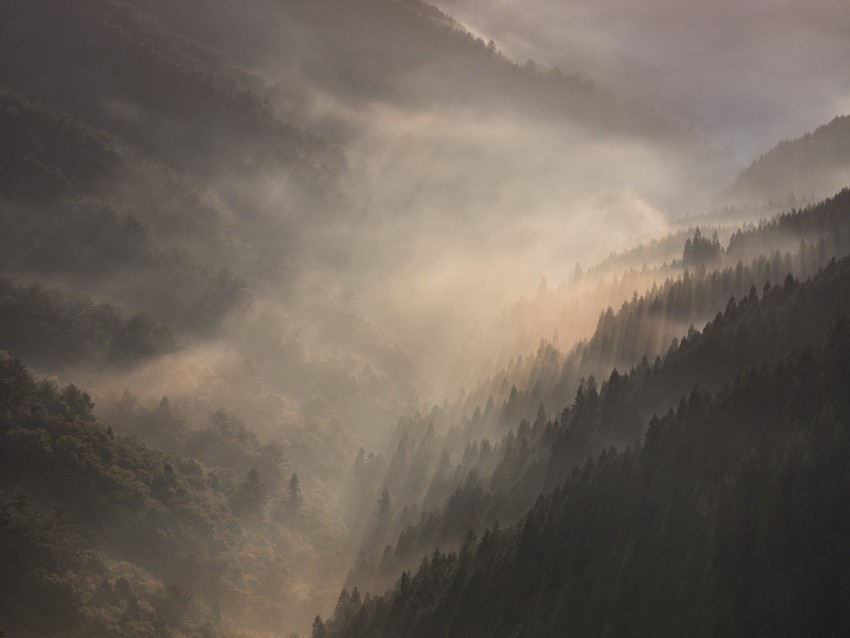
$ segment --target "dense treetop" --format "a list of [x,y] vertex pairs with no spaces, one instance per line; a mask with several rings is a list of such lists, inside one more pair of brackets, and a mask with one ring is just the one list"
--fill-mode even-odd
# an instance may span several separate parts
[[774,364],[728,379],[713,397],[696,387],[662,418],[652,417],[644,441],[620,454],[613,449],[591,459],[549,495],[542,496],[515,527],[488,529],[479,539],[471,533],[459,551],[446,554],[438,550],[413,573],[405,572],[389,593],[355,602],[344,592],[333,618],[318,627],[328,636],[498,636],[617,635],[799,635],[813,630],[820,635],[841,635],[847,628],[846,539],[850,524],[846,508],[850,444],[846,424],[850,418],[846,369],[850,362],[850,331],[845,315],[838,316],[821,347],[801,349]]

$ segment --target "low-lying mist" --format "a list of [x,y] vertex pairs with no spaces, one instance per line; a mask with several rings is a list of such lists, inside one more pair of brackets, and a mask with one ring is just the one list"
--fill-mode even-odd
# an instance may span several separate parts
[[[470,331],[490,323],[501,308],[524,295],[533,295],[542,277],[558,282],[571,274],[577,262],[592,264],[635,237],[650,238],[667,234],[670,219],[704,210],[712,195],[682,163],[678,151],[630,137],[598,135],[577,123],[555,122],[520,113],[491,115],[468,112],[414,111],[376,104],[357,116],[359,134],[346,153],[357,175],[356,210],[348,217],[305,228],[299,242],[310,278],[323,278],[351,294],[361,312],[400,335],[424,373],[443,379],[444,386],[429,396],[427,375],[419,381],[425,399],[435,401],[456,382],[445,375],[452,370]],[[723,183],[703,176],[702,183]]]
[[[593,422],[580,408],[629,384],[641,389],[654,369],[678,392],[675,358],[680,338],[691,339],[717,312],[753,307],[766,278],[807,277],[848,250],[847,230],[829,205],[808,214],[803,227],[752,223],[801,203],[727,206],[739,162],[847,106],[848,86],[835,61],[847,48],[827,18],[836,14],[831,0],[804,16],[799,2],[675,6],[671,1],[523,5],[447,0],[443,6],[471,27],[418,0],[334,0],[168,1],[0,2],[0,139],[15,151],[0,158],[0,348],[21,359],[35,379],[4,354],[0,364],[22,388],[21,433],[40,409],[54,420],[37,435],[8,439],[48,467],[56,450],[71,450],[66,471],[83,476],[74,514],[96,533],[102,574],[88,577],[85,600],[156,619],[163,597],[183,601],[167,620],[186,635],[263,635],[308,634],[317,611],[327,618],[342,584],[363,577],[375,594],[437,544],[459,548],[469,529],[520,516],[538,494],[564,480],[573,464],[609,445],[631,445],[650,410],[666,408],[666,385],[625,417],[612,407],[609,433],[574,432],[567,423]],[[43,508],[52,505],[56,486],[22,462],[14,467]],[[92,485],[123,503],[103,517],[86,502]],[[548,448],[558,427],[562,438],[580,437],[555,453]],[[738,10],[745,15],[736,31],[724,30]],[[790,37],[799,60],[779,50]],[[755,82],[778,64],[778,78]]]

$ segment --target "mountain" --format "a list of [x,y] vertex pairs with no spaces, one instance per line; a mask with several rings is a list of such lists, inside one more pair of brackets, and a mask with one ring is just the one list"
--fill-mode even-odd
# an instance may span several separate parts
[[[483,112],[522,108],[564,119],[581,119],[599,124],[607,134],[625,130],[636,134],[642,126],[645,134],[687,135],[686,131],[655,113],[650,107],[618,98],[613,92],[599,88],[588,78],[516,64],[435,6],[420,0],[369,0],[354,4],[333,0],[306,3],[290,0],[275,2],[251,0],[250,10],[236,9],[228,2],[215,2],[216,11],[200,18],[196,10],[205,4],[195,1],[177,4],[146,0],[144,10],[202,42],[216,45],[241,64],[269,75],[274,73],[287,77],[294,86],[310,86],[313,94],[331,96],[344,103],[363,105],[376,100],[400,106],[442,108],[468,108]],[[251,46],[247,46],[244,33],[252,34]]]
[[[721,387],[724,378],[818,342],[837,313],[847,312],[848,269],[846,257],[802,285],[789,276],[782,286],[765,285],[761,301],[754,287],[737,303],[733,297],[701,332],[691,327],[679,342],[678,338],[653,362],[646,358],[622,372],[609,368],[600,385],[592,374],[581,378],[571,396],[562,388],[560,405],[547,413],[540,402],[535,418],[521,418],[514,409],[522,400],[514,389],[500,413],[490,402],[440,438],[415,421],[405,423],[398,448],[387,464],[384,477],[367,477],[371,464],[359,461],[355,468],[355,482],[359,490],[368,490],[369,485],[383,485],[401,511],[381,533],[390,548],[381,555],[372,544],[365,547],[347,581],[373,594],[387,576],[399,573],[431,547],[449,547],[461,542],[468,529],[478,530],[491,521],[514,522],[542,494],[554,490],[576,466],[611,446],[626,447],[642,436],[648,418],[676,406],[679,398],[695,386],[712,392]],[[499,434],[485,424],[493,420],[515,424],[506,434]],[[466,442],[462,458],[450,457],[447,452]],[[563,367],[576,376],[589,368],[570,368],[569,361]],[[473,436],[483,431],[488,434],[477,440]],[[429,415],[435,423],[439,414]]]
[[[0,635],[46,638],[69,636],[260,638],[340,635],[520,635],[624,633],[625,625],[674,633],[758,633],[777,600],[803,611],[782,626],[819,616],[816,634],[841,631],[839,569],[843,520],[834,505],[843,495],[842,465],[850,238],[850,190],[767,219],[779,207],[748,204],[706,212],[738,166],[686,124],[581,73],[512,58],[500,44],[423,0],[0,0],[0,414]],[[693,596],[671,617],[658,604],[680,574]],[[753,530],[741,512],[758,511],[766,526]],[[755,603],[750,579],[772,583]],[[801,490],[783,490],[793,469]]]
[[170,328],[141,313],[128,318],[118,309],[107,304],[95,304],[90,298],[71,296],[36,285],[25,287],[0,278],[0,334],[2,338],[2,347],[15,356],[28,361],[35,367],[43,366],[55,371],[74,366],[131,366],[143,360],[174,351],[176,347],[174,334]]
[[[260,369],[269,388],[295,388],[287,399],[301,404],[312,396],[329,403],[331,418],[344,421],[354,412],[359,434],[370,440],[372,421],[391,418],[439,383],[442,362],[453,356],[453,343],[423,352],[429,330],[458,323],[447,314],[398,317],[408,312],[403,297],[451,255],[510,267],[501,250],[515,233],[564,217],[570,202],[589,198],[588,179],[598,175],[614,189],[610,215],[620,215],[618,202],[662,193],[622,160],[633,152],[694,177],[718,158],[691,131],[576,74],[519,65],[431,5],[417,1],[371,0],[354,5],[328,0],[315,3],[254,1],[246,8],[229,3],[93,0],[74,2],[4,0],[0,5],[0,137],[9,150],[0,163],[4,186],[0,202],[2,269],[15,285],[36,284],[110,304],[129,317],[145,312],[191,346],[223,340]],[[526,180],[525,158],[538,156],[542,170]],[[553,208],[542,195],[552,186],[566,198]],[[585,149],[601,140],[604,151],[587,164]],[[491,294],[475,282],[462,283],[480,291],[483,310]],[[551,239],[587,245],[567,233]]]
[[782,202],[790,198],[821,197],[850,184],[850,116],[840,116],[797,139],[783,141],[751,163],[737,178],[729,190],[729,196],[737,200],[764,201],[771,199]]
[[[460,534],[470,508],[517,506],[536,491],[544,493],[516,525],[468,535],[459,552],[438,551],[382,597],[342,593],[332,619],[314,624],[315,635],[476,635],[480,628],[538,636],[570,630],[595,635],[618,622],[647,631],[689,632],[696,627],[746,633],[776,617],[787,627],[816,626],[825,636],[842,625],[840,584],[827,593],[810,585],[839,579],[842,549],[829,539],[848,522],[838,517],[848,448],[841,425],[849,409],[843,371],[850,361],[850,331],[846,322],[849,261],[834,262],[809,282],[787,281],[731,304],[701,332],[693,331],[650,368],[645,362],[623,375],[613,372],[601,386],[584,380],[573,404],[554,420],[544,414],[533,425],[525,423],[492,449],[494,471],[489,496],[472,479],[448,501],[444,523]],[[298,592],[279,579],[296,535],[327,534],[316,512],[292,495],[268,502],[285,480],[285,460],[226,412],[214,414],[205,428],[193,431],[165,401],[148,413],[128,403],[109,418],[115,428],[96,423],[89,397],[77,388],[33,379],[19,362],[5,355],[2,362],[2,517],[7,582],[13,594],[0,609],[2,626],[36,635],[158,635],[175,630],[187,635],[230,634],[239,626],[273,627],[287,611],[269,596],[284,591],[283,603],[297,601]],[[633,441],[649,422],[644,442],[624,452],[594,452],[616,438]],[[120,428],[155,437],[163,452],[117,434]],[[682,584],[695,595],[683,597],[673,618],[664,611]],[[788,597],[809,612],[792,618],[781,615]],[[804,542],[806,561],[779,560]],[[754,599],[751,582],[778,583]],[[672,406],[664,418],[647,416],[663,404]],[[41,601],[37,609],[17,601],[34,597]],[[757,361],[771,362],[734,377]],[[653,588],[640,587],[641,578],[652,578]],[[412,467],[398,470],[413,479]]]
[[213,475],[196,463],[172,457],[113,434],[112,430],[93,421],[90,397],[71,384],[60,388],[50,382],[34,380],[19,362],[4,354],[1,359],[3,416],[0,434],[3,440],[2,515],[4,596],[0,616],[3,628],[22,635],[162,635],[169,625],[187,627],[191,635],[201,635],[204,622],[215,623],[209,604],[198,607],[184,585],[202,586],[209,596],[239,579],[238,570],[225,575],[240,535],[228,505]]
[[[347,497],[361,522],[362,548],[347,582],[373,594],[385,586],[387,578],[416,563],[421,554],[436,546],[444,548],[460,543],[469,528],[479,531],[494,520],[512,523],[543,493],[553,490],[577,464],[613,445],[628,446],[642,435],[647,418],[672,406],[695,385],[714,392],[725,377],[818,341],[837,312],[848,312],[846,258],[836,267],[830,261],[847,255],[847,190],[805,211],[795,211],[731,236],[724,259],[753,256],[747,267],[739,261],[735,267],[704,266],[624,303],[618,312],[605,311],[593,336],[564,355],[545,342],[526,360],[516,362],[454,405],[434,406],[431,412],[400,420],[382,455],[358,455]],[[379,526],[371,516],[372,504],[383,491],[394,506],[394,516]],[[786,242],[799,249],[786,254],[766,249]],[[812,279],[800,284],[792,275]]]
[[670,0],[646,0],[639,5],[625,0],[610,0],[603,5],[587,0],[564,3],[542,0],[490,2],[486,0],[436,0],[436,4],[477,32],[487,34],[516,59],[532,58],[549,65],[560,65],[565,69],[580,69],[600,83],[617,88],[619,92],[634,95],[689,123],[720,145],[730,147],[739,157],[752,158],[790,131],[800,134],[846,110],[848,85],[845,70],[850,48],[844,35],[850,26],[844,0],[788,0],[777,2],[719,0],[711,3],[691,2],[686,11]]
[[215,163],[227,158],[232,166],[255,170],[267,162],[305,174],[312,172],[308,156],[328,148],[287,124],[258,95],[264,88],[261,81],[229,65],[224,59],[171,31],[135,7],[113,0],[87,0],[73,5],[47,0],[20,2],[13,0],[3,3],[3,64],[0,68],[0,84],[129,141],[151,157],[188,172],[206,174],[216,170]]
[[[842,539],[850,523],[840,502],[847,497],[849,447],[845,424],[850,415],[845,371],[850,362],[850,328],[842,313],[817,347],[801,348],[770,366],[762,366],[726,380],[712,396],[697,386],[664,416],[651,418],[644,440],[622,452],[606,451],[588,460],[551,493],[543,495],[515,527],[490,529],[478,538],[472,531],[458,552],[445,553],[437,550],[412,573],[405,572],[388,593],[363,599],[344,590],[331,620],[315,620],[313,636],[455,636],[500,635],[533,636],[618,634],[653,635],[751,635],[762,630],[789,636],[813,631],[821,635],[841,635],[850,623],[843,603],[847,549]],[[743,340],[755,338],[758,326],[738,329]]]

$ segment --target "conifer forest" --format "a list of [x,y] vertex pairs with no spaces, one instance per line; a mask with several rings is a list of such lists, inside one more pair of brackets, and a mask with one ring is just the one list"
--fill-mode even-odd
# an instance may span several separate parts
[[850,10],[843,0],[0,0],[0,638],[283,638],[850,637]]

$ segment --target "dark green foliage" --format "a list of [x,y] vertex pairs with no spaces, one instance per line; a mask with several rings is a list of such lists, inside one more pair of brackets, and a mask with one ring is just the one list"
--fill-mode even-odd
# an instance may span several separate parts
[[[686,269],[681,277],[667,279],[640,296],[635,293],[616,310],[610,308],[601,313],[594,334],[564,356],[550,344],[541,343],[535,358],[521,371],[526,380],[523,386],[503,393],[502,422],[511,427],[522,418],[532,418],[541,402],[551,410],[559,409],[574,393],[581,377],[591,375],[607,376],[612,368],[627,369],[635,365],[645,356],[651,361],[666,352],[671,340],[686,334],[689,325],[702,325],[725,308],[731,296],[740,299],[749,296],[752,288],[762,292],[766,284],[780,284],[791,274],[800,280],[813,276],[833,258],[842,258],[850,252],[850,189],[845,189],[835,196],[807,209],[784,214],[769,222],[732,234],[728,249],[720,254],[728,265],[709,270],[702,264],[693,269]],[[700,235],[705,259],[715,260],[720,247]],[[496,392],[497,376],[488,389],[491,394]],[[476,396],[482,403],[488,397],[479,391]],[[774,247],[783,245],[789,248],[784,252]],[[504,384],[508,382],[508,375],[500,374]],[[689,256],[694,251],[685,244]]]
[[[282,473],[280,449],[258,445],[250,432],[224,412],[215,417],[221,429],[254,441],[261,463],[237,481],[231,470],[210,470],[193,459],[162,452],[120,435],[95,421],[90,396],[72,384],[60,388],[51,382],[34,380],[20,362],[4,353],[0,358],[0,532],[0,555],[10,569],[0,570],[4,592],[12,581],[22,586],[0,600],[0,627],[30,627],[36,636],[163,636],[178,628],[186,636],[218,635],[220,615],[217,601],[224,601],[229,616],[250,617],[249,624],[267,629],[279,623],[282,616],[282,586],[287,571],[282,558],[270,540],[246,527],[263,527],[266,490],[260,471]],[[153,415],[163,426],[176,421],[165,399]],[[41,513],[56,509],[64,512],[52,518]]]
[[834,323],[824,348],[802,350],[770,367],[751,371],[723,385],[714,398],[696,389],[664,418],[653,418],[643,444],[624,453],[606,452],[574,471],[563,486],[539,500],[515,528],[489,530],[457,554],[433,554],[412,577],[405,574],[389,594],[365,601],[358,614],[331,622],[331,636],[418,636],[781,635],[843,635],[850,627],[847,605],[850,525],[846,504],[850,498],[850,388],[846,372],[850,365],[850,330],[843,316]]
[[803,255],[803,265],[809,265],[818,257],[824,254],[839,257],[840,254],[831,252],[834,246],[846,245],[846,236],[850,215],[847,210],[850,205],[850,188],[845,187],[840,192],[816,204],[800,210],[794,209],[756,227],[737,230],[730,238],[727,254],[731,259],[741,259],[755,251],[762,251],[765,247],[772,246],[774,251],[782,242],[797,249],[802,241],[805,245],[812,241],[815,245],[816,251]]
[[105,414],[105,421],[114,423],[119,432],[135,436],[149,444],[170,452],[198,460],[207,467],[225,471],[216,473],[236,485],[254,470],[262,484],[274,492],[285,488],[285,472],[288,462],[282,445],[275,441],[261,443],[255,432],[231,412],[222,408],[212,412],[200,427],[193,427],[177,410],[173,409],[167,396],[154,405],[140,405],[136,398],[128,392]]
[[204,605],[196,604],[187,588],[178,584],[162,585],[139,570],[112,561],[98,546],[96,540],[59,508],[48,514],[41,513],[21,496],[11,501],[0,502],[0,585],[4,594],[0,598],[0,623],[15,635],[30,636],[87,638],[96,637],[137,638],[141,637],[160,638],[180,631],[182,635],[200,638],[230,635],[220,630],[217,619]]
[[227,530],[230,515],[227,506],[215,492],[206,471],[198,463],[172,458],[125,438],[116,438],[104,427],[95,423],[91,413],[92,405],[88,395],[71,385],[61,389],[47,382],[35,383],[16,360],[5,355],[0,364],[0,393],[3,417],[0,423],[0,465],[4,468],[3,485],[18,485],[42,501],[55,504],[104,537],[114,539],[115,547],[169,580],[182,579],[188,566],[213,586],[220,576],[225,553],[234,540]]
[[[445,447],[457,447],[482,436],[490,436],[492,426],[513,427],[524,418],[531,421],[541,404],[550,412],[559,411],[574,396],[582,378],[594,375],[605,380],[613,368],[628,370],[634,366],[651,367],[656,357],[665,355],[672,342],[691,332],[690,326],[701,326],[727,308],[730,297],[750,299],[753,291],[758,295],[785,281],[790,273],[802,280],[814,275],[829,262],[830,257],[840,258],[850,251],[850,189],[807,209],[781,215],[756,227],[745,228],[733,234],[728,251],[721,251],[722,261],[713,271],[702,266],[685,270],[679,277],[666,279],[641,296],[635,293],[616,310],[611,308],[601,313],[593,336],[566,354],[542,340],[535,354],[525,359],[512,361],[508,366],[468,395],[464,402],[446,409],[435,407],[427,418],[401,420],[393,438],[396,442],[439,421],[444,429],[457,425],[446,440]],[[408,477],[403,473],[389,482],[395,487]],[[787,252],[778,251],[775,246],[788,246]],[[672,236],[678,241],[684,241],[684,236]]]
[[288,490],[286,504],[287,511],[292,515],[297,515],[303,505],[304,500],[301,491],[300,482],[296,473],[293,472],[288,485]]
[[239,485],[232,499],[231,504],[233,510],[236,515],[246,517],[255,516],[261,514],[266,502],[266,488],[260,479],[258,472],[255,468],[251,468],[247,475]]
[[13,151],[4,154],[0,160],[0,176],[4,185],[3,191],[4,197],[18,197],[28,200],[44,201],[59,196],[92,191],[116,178],[125,162],[129,160],[126,150],[110,136],[36,106],[18,94],[0,85],[0,145]]
[[[14,490],[30,496],[39,510],[29,510],[25,496],[0,509],[2,535],[4,594],[0,612],[0,625],[30,629],[34,635],[57,636],[115,635],[120,636],[161,636],[167,627],[184,626],[189,635],[195,635],[202,608],[193,608],[191,596],[179,583],[191,582],[204,598],[221,595],[239,575],[229,563],[241,539],[226,502],[216,491],[208,471],[194,461],[170,457],[125,438],[115,437],[111,430],[96,423],[92,415],[93,405],[88,395],[71,384],[61,389],[50,383],[33,381],[20,362],[4,354],[0,363],[0,494]],[[137,564],[135,574],[150,573],[135,584],[138,596],[115,575],[118,568],[104,554]],[[157,580],[174,583],[164,595]],[[46,509],[61,511],[50,517],[38,513]]]
[[[136,218],[122,216],[110,207],[85,200],[63,200],[32,209],[27,206],[6,205],[0,200],[0,218],[6,226],[15,230],[0,236],[0,263],[7,274],[27,278],[31,276],[61,277],[74,285],[94,290],[101,286],[108,290],[114,303],[131,308],[142,308],[158,320],[191,332],[208,332],[216,328],[227,314],[243,306],[247,300],[245,282],[226,269],[207,267],[183,252],[166,249],[152,240],[148,228]],[[106,285],[111,282],[124,284],[115,290]]]
[[[580,381],[574,402],[554,419],[548,419],[541,405],[533,426],[527,420],[495,445],[497,463],[479,460],[467,466],[467,458],[476,459],[475,446],[468,446],[454,477],[455,492],[399,534],[396,546],[378,564],[361,555],[347,583],[375,583],[398,571],[433,544],[457,542],[467,528],[479,529],[496,518],[515,520],[533,501],[537,494],[555,489],[575,468],[613,443],[627,446],[640,437],[652,412],[663,412],[698,385],[717,390],[724,378],[802,347],[821,342],[838,313],[850,313],[850,262],[846,259],[830,265],[812,280],[801,284],[789,275],[777,277],[779,273],[821,265],[830,250],[844,251],[844,230],[839,230],[826,242],[801,243],[794,257],[755,260],[748,269],[740,265],[720,272],[688,274],[680,281],[666,283],[663,291],[627,303],[603,331],[603,320],[592,341],[577,352],[612,353],[635,346],[636,332],[622,329],[633,321],[637,327],[658,311],[660,317],[685,316],[695,304],[710,307],[722,292],[749,285],[749,291],[725,303],[725,308],[700,333],[691,326],[682,342],[676,339],[663,358],[643,359],[626,374],[611,372],[600,387],[592,377]],[[753,239],[750,249],[792,237],[816,238],[831,229],[843,229],[847,222],[848,190],[804,212],[787,215],[758,228],[736,234],[730,247],[742,251],[743,240]],[[521,414],[520,393],[513,387],[502,415],[513,409],[512,419]],[[557,377],[558,358],[541,344],[537,361],[553,360]],[[465,483],[461,476],[475,465],[488,470],[484,482],[473,472]],[[759,280],[785,282],[778,285],[765,284],[760,291],[746,282]],[[476,410],[468,427],[493,410],[488,403],[487,411]],[[400,430],[402,442],[418,427],[413,423]],[[526,397],[527,402],[540,397],[539,382]],[[434,475],[434,486],[443,482],[444,470]],[[647,304],[652,297],[665,300],[656,307]],[[565,364],[564,371],[572,375],[582,367],[571,370]],[[599,356],[600,368],[606,358]]]
[[7,279],[0,277],[0,347],[35,366],[52,370],[73,366],[130,365],[151,357],[175,350],[175,338],[169,327],[155,321],[146,314],[138,314],[127,319],[119,309],[106,304],[96,304],[88,298],[67,295],[36,285],[26,286],[16,285]]
[[[387,184],[351,184],[341,144],[360,126],[339,113],[450,113],[450,122],[510,119],[571,137],[573,128],[664,148],[666,160],[709,156],[692,133],[637,104],[624,102],[581,76],[514,63],[421,0],[276,0],[243,5],[225,0],[0,0],[0,263],[2,272],[23,281],[47,281],[118,305],[97,305],[87,299],[0,280],[0,346],[33,365],[68,375],[74,364],[128,366],[175,349],[174,331],[205,354],[203,339],[230,336],[227,358],[257,360],[237,408],[288,439],[310,488],[306,502],[278,443],[262,444],[251,427],[223,408],[189,423],[167,400],[141,408],[128,392],[103,427],[94,420],[92,398],[78,387],[33,379],[17,359],[0,354],[0,627],[15,636],[222,636],[232,621],[249,633],[267,635],[327,593],[317,584],[346,559],[346,537],[365,540],[364,565],[385,579],[428,546],[429,557],[387,596],[363,599],[355,586],[341,591],[332,620],[314,619],[313,636],[564,635],[796,632],[804,619],[815,634],[839,633],[837,600],[847,594],[841,541],[846,521],[830,514],[845,495],[842,392],[823,380],[842,377],[847,359],[817,351],[786,361],[787,373],[762,371],[722,389],[715,400],[691,388],[696,380],[713,392],[729,374],[819,339],[831,310],[846,309],[847,265],[841,262],[813,283],[799,283],[848,246],[845,193],[821,222],[782,219],[769,256],[752,259],[769,226],[735,235],[728,251],[696,232],[681,254],[688,273],[601,315],[596,335],[568,357],[543,343],[526,384],[514,379],[469,418],[469,429],[438,439],[429,416],[402,423],[386,457],[360,454],[354,471],[351,529],[345,530],[332,511],[335,464],[349,431],[334,418],[373,419],[365,403],[393,411],[409,370],[408,358],[364,319],[346,310],[306,327],[308,343],[279,332],[290,309],[294,335],[307,316],[325,315],[297,297],[312,294],[282,277],[302,256],[323,267],[316,288],[360,258],[357,236],[339,256],[340,230],[406,207],[369,200]],[[773,439],[748,422],[747,403],[777,396],[790,424]],[[681,411],[653,422],[645,445],[623,455],[608,450],[576,472],[587,456],[642,435],[650,413],[684,395]],[[252,298],[248,289],[265,295],[257,309],[269,322],[232,320]],[[809,422],[831,442],[833,458],[791,426]],[[555,487],[514,527],[470,535],[501,517],[514,523],[538,495]],[[662,358],[652,361],[691,321],[699,324],[726,307],[703,333],[693,329]],[[231,372],[214,363],[198,382],[226,386]],[[252,75],[189,38],[208,43],[263,75]],[[431,551],[433,544],[465,540],[458,554]],[[323,96],[320,108],[293,105],[310,99],[307,82]],[[848,350],[840,323],[830,345],[837,354]],[[811,582],[829,584],[833,598],[808,594]],[[472,438],[502,420],[493,443]],[[782,519],[786,502],[810,525]],[[724,433],[724,441],[688,436],[702,429]],[[467,445],[461,461],[448,454],[455,440]],[[775,415],[758,404],[749,410],[763,420]],[[371,134],[351,146],[359,160]],[[711,615],[692,611],[714,596]],[[688,518],[687,499],[696,499],[699,516]],[[698,464],[705,449],[712,454],[710,468]],[[363,157],[364,177],[375,158]]]
[[[288,173],[306,187],[331,192],[325,170],[342,162],[329,147],[279,121],[272,108],[251,91],[259,84],[209,52],[177,36],[125,3],[95,0],[79,3],[9,1],[0,6],[0,109],[0,143],[9,150],[0,160],[0,227],[0,266],[6,274],[22,277],[61,277],[63,283],[136,311],[141,309],[179,329],[204,333],[215,330],[226,315],[247,302],[246,282],[232,270],[238,234],[222,219],[221,208],[204,183],[175,171],[216,172],[220,168],[197,165],[239,156],[256,163],[286,164]],[[317,152],[325,168],[315,170],[307,156]],[[254,149],[235,153],[236,146]]]
[[304,159],[312,152],[327,154],[330,168],[333,153],[327,147],[278,119],[272,108],[253,93],[251,84],[216,55],[180,37],[130,4],[108,0],[88,0],[72,3],[50,0],[21,1],[7,0],[2,4],[0,83],[126,139],[157,160],[190,172],[206,174],[217,169],[216,162],[227,148],[244,162],[234,161],[231,168],[254,169],[269,162],[296,166],[306,179],[320,179],[322,174]]
[[[0,619],[4,627],[33,635],[59,635],[63,628],[70,628],[83,622],[80,606],[82,595],[80,584],[75,581],[80,572],[96,572],[104,569],[99,556],[92,549],[89,539],[58,510],[53,516],[44,516],[33,509],[21,495],[14,502],[0,502],[0,565],[0,587],[4,593],[0,598]],[[40,614],[33,614],[27,608],[35,600],[45,601]]]
[[722,250],[716,232],[710,240],[703,236],[699,228],[697,226],[692,239],[688,238],[685,243],[682,260],[683,264],[687,267],[692,268],[702,266],[709,266],[719,261]]
[[[0,176],[4,185],[0,206],[0,223],[6,232],[0,234],[0,266],[7,275],[60,277],[71,285],[91,290],[104,285],[122,306],[142,309],[180,328],[203,332],[215,329],[226,314],[246,303],[246,283],[225,267],[204,265],[205,258],[214,256],[217,264],[228,263],[230,256],[223,253],[222,224],[215,211],[203,202],[192,184],[165,169],[141,161],[130,149],[109,135],[34,104],[15,93],[0,88],[0,137],[16,150],[0,159]],[[197,257],[171,247],[172,241],[191,248]],[[138,185],[121,185],[124,180]]]
[[[113,216],[129,218],[138,226],[136,233],[151,233],[159,239],[180,239],[199,251],[220,249],[222,245],[220,234],[223,221],[197,182],[185,178],[169,169],[145,160],[139,151],[113,135],[41,104],[36,104],[17,93],[0,86],[0,138],[14,151],[4,155],[0,163],[5,214],[10,217],[22,208],[38,218],[43,235],[61,227],[65,233],[86,231],[89,248],[96,236],[94,224],[81,224],[80,211],[76,217],[71,213],[79,208],[104,209]],[[72,218],[60,226],[59,211]],[[133,253],[124,257],[138,258],[146,253]],[[16,224],[26,226],[23,219],[16,219]],[[207,243],[203,248],[197,240],[202,238]],[[120,245],[121,251],[126,251],[129,245]],[[27,237],[19,231],[17,237]]]
[[327,638],[327,631],[323,621],[319,615],[317,615],[313,623],[312,628],[312,638]]
[[[454,479],[456,487],[450,496],[401,532],[393,552],[377,569],[387,575],[433,544],[459,541],[468,529],[478,529],[496,519],[516,521],[541,492],[551,491],[569,477],[573,469],[612,445],[628,446],[643,435],[647,420],[655,413],[662,413],[697,385],[714,390],[731,375],[772,360],[794,349],[820,343],[839,312],[850,316],[850,257],[831,265],[811,281],[802,284],[789,277],[784,285],[768,287],[760,300],[754,289],[738,303],[733,300],[700,332],[693,329],[652,365],[645,359],[623,375],[614,370],[600,386],[593,377],[581,380],[573,402],[553,420],[540,411],[533,425],[525,421],[496,444],[493,461],[471,453],[472,462]],[[363,561],[348,582],[362,585],[376,569]],[[483,480],[476,471],[487,471]]]

